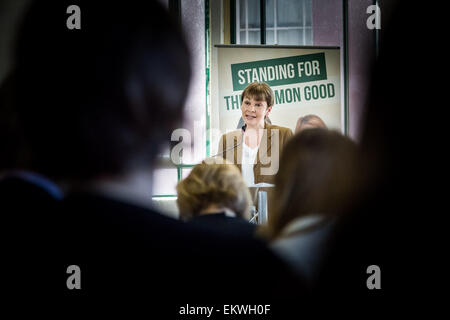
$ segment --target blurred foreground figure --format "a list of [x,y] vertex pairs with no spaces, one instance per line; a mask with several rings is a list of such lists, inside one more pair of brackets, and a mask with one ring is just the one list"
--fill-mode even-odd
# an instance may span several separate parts
[[[69,304],[108,298],[123,301],[132,297],[135,303],[143,299],[150,312],[164,309],[164,304],[187,303],[201,297],[217,303],[232,292],[234,297],[252,297],[258,294],[266,297],[277,292],[274,288],[280,283],[278,277],[286,277],[284,266],[258,241],[243,241],[190,226],[161,215],[150,208],[153,162],[172,131],[180,125],[191,72],[188,49],[178,27],[165,10],[155,1],[133,1],[122,4],[94,1],[76,3],[81,8],[81,29],[69,29],[65,23],[69,15],[66,11],[73,1],[36,1],[31,7],[25,18],[17,41],[14,102],[17,106],[27,142],[30,147],[30,164],[35,171],[65,186],[68,193],[61,203],[31,207],[18,205],[29,200],[25,195],[16,195],[16,201],[1,199],[10,206],[3,214],[20,218],[14,226],[8,225],[8,234],[15,239],[10,246],[11,255],[5,259],[11,263],[9,278],[13,289],[35,302],[42,298],[54,302],[64,297]],[[24,275],[28,267],[34,271],[32,286]],[[244,270],[254,270],[251,277]],[[170,315],[174,310],[170,308],[165,310]]]
[[358,150],[356,144],[338,132],[322,129],[309,129],[297,134],[289,141],[281,158],[280,169],[275,178],[275,187],[271,203],[267,233],[272,243],[272,248],[300,275],[307,279],[312,287],[317,280],[318,273],[330,233],[337,221],[349,211],[351,201],[356,195],[356,174],[354,170],[358,161]]
[[[425,290],[421,285],[435,274],[440,275],[428,253],[439,242],[425,245],[427,239],[431,239],[430,233],[440,234],[436,229],[440,223],[437,214],[444,198],[437,186],[436,176],[440,179],[448,164],[444,164],[437,150],[441,150],[447,135],[445,126],[436,125],[426,130],[416,130],[410,126],[428,106],[442,106],[442,96],[433,93],[448,90],[446,82],[422,80],[430,78],[431,69],[422,64],[420,68],[411,67],[419,61],[445,61],[445,50],[427,50],[407,52],[406,48],[421,38],[427,36],[430,43],[438,43],[441,34],[438,30],[446,30],[445,10],[438,6],[412,4],[407,1],[400,1],[389,23],[383,26],[378,60],[374,69],[373,81],[368,102],[361,145],[363,153],[359,170],[362,196],[354,199],[353,210],[339,224],[332,238],[320,277],[321,283],[316,287],[317,293],[338,301],[353,301],[360,306],[374,311],[387,310],[387,306],[398,309],[402,315],[408,311],[414,311],[425,302],[425,298],[431,291]],[[427,28],[412,32],[411,17],[423,17]],[[380,272],[379,283],[374,276],[374,270],[370,266],[377,266]],[[431,264],[435,270],[431,273],[422,266]],[[436,71],[445,72],[446,68],[443,63]],[[434,223],[433,229],[427,226],[431,219]],[[419,304],[412,303],[414,298],[420,298]]]
[[306,129],[311,128],[322,128],[326,129],[327,127],[323,120],[318,116],[317,115],[309,114],[311,115],[306,115],[302,117],[300,117],[297,121],[295,131],[296,134]]

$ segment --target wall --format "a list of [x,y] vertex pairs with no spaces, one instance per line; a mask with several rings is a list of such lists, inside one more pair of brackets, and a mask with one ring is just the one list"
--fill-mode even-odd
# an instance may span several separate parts
[[[361,122],[367,97],[370,80],[370,68],[375,58],[375,31],[367,29],[366,22],[369,15],[366,13],[367,7],[373,4],[373,0],[348,0],[348,66],[348,135],[357,141],[361,132]],[[344,45],[343,32],[343,1],[329,0],[313,0],[313,13],[314,45],[336,45],[341,47],[341,54]],[[343,54],[341,58],[342,66],[344,62]],[[341,78],[344,84],[344,72]],[[342,103],[344,106],[344,99]]]
[[375,31],[368,29],[366,23],[369,16],[366,12],[367,8],[374,3],[372,0],[349,0],[348,9],[349,18],[348,23],[348,51],[349,91],[349,135],[357,140],[359,140],[364,112],[364,109],[368,95],[371,67],[375,60]]
[[[205,1],[201,0],[185,0],[181,2],[181,24],[191,52],[191,59],[185,63],[191,63],[193,71],[190,88],[185,106],[185,120],[181,128],[188,130],[191,135],[191,150],[197,152],[193,153],[183,152],[183,163],[192,164],[197,163],[204,159],[206,152],[206,134],[205,129],[206,123],[206,91],[205,56],[206,52],[205,47]],[[170,159],[166,159],[161,166],[155,170],[154,174],[153,193],[156,195],[172,195],[176,194],[175,188],[178,180],[177,174],[177,170],[173,165]],[[189,169],[183,169],[182,175],[185,176],[189,171]],[[168,141],[172,138],[169,135]],[[170,153],[167,149],[166,154]],[[167,202],[171,202],[167,198]]]

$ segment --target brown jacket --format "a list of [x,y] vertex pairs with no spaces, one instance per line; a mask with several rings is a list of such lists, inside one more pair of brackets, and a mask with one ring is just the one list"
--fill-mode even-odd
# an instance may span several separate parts
[[[258,151],[256,162],[253,169],[254,170],[255,184],[263,182],[268,183],[273,183],[274,176],[278,171],[281,152],[288,139],[293,135],[291,129],[266,123],[265,124],[265,128]],[[235,130],[222,136],[219,143],[218,155],[223,158],[237,165],[240,171],[242,171],[242,166],[243,130]]]

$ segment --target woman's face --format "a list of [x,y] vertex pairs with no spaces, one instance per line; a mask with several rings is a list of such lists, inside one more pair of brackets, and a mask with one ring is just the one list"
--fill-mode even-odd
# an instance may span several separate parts
[[253,97],[245,96],[241,105],[242,117],[247,126],[251,127],[255,127],[259,125],[263,125],[265,117],[271,112],[272,106],[268,107],[266,100],[255,100]]

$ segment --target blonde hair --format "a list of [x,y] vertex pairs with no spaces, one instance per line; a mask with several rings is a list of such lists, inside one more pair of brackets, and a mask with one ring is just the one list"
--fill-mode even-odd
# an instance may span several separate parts
[[241,98],[241,105],[242,103],[244,98],[247,97],[251,97],[259,101],[266,101],[268,107],[273,106],[274,104],[274,95],[273,91],[269,85],[263,82],[253,82],[246,87],[242,93]]
[[251,196],[239,170],[234,164],[210,164],[202,163],[195,166],[188,176],[183,180],[178,183],[177,188],[178,197],[177,202],[181,218],[188,219],[198,215],[203,210],[213,205],[230,209],[235,213],[237,217],[249,218],[249,207],[251,204]]

